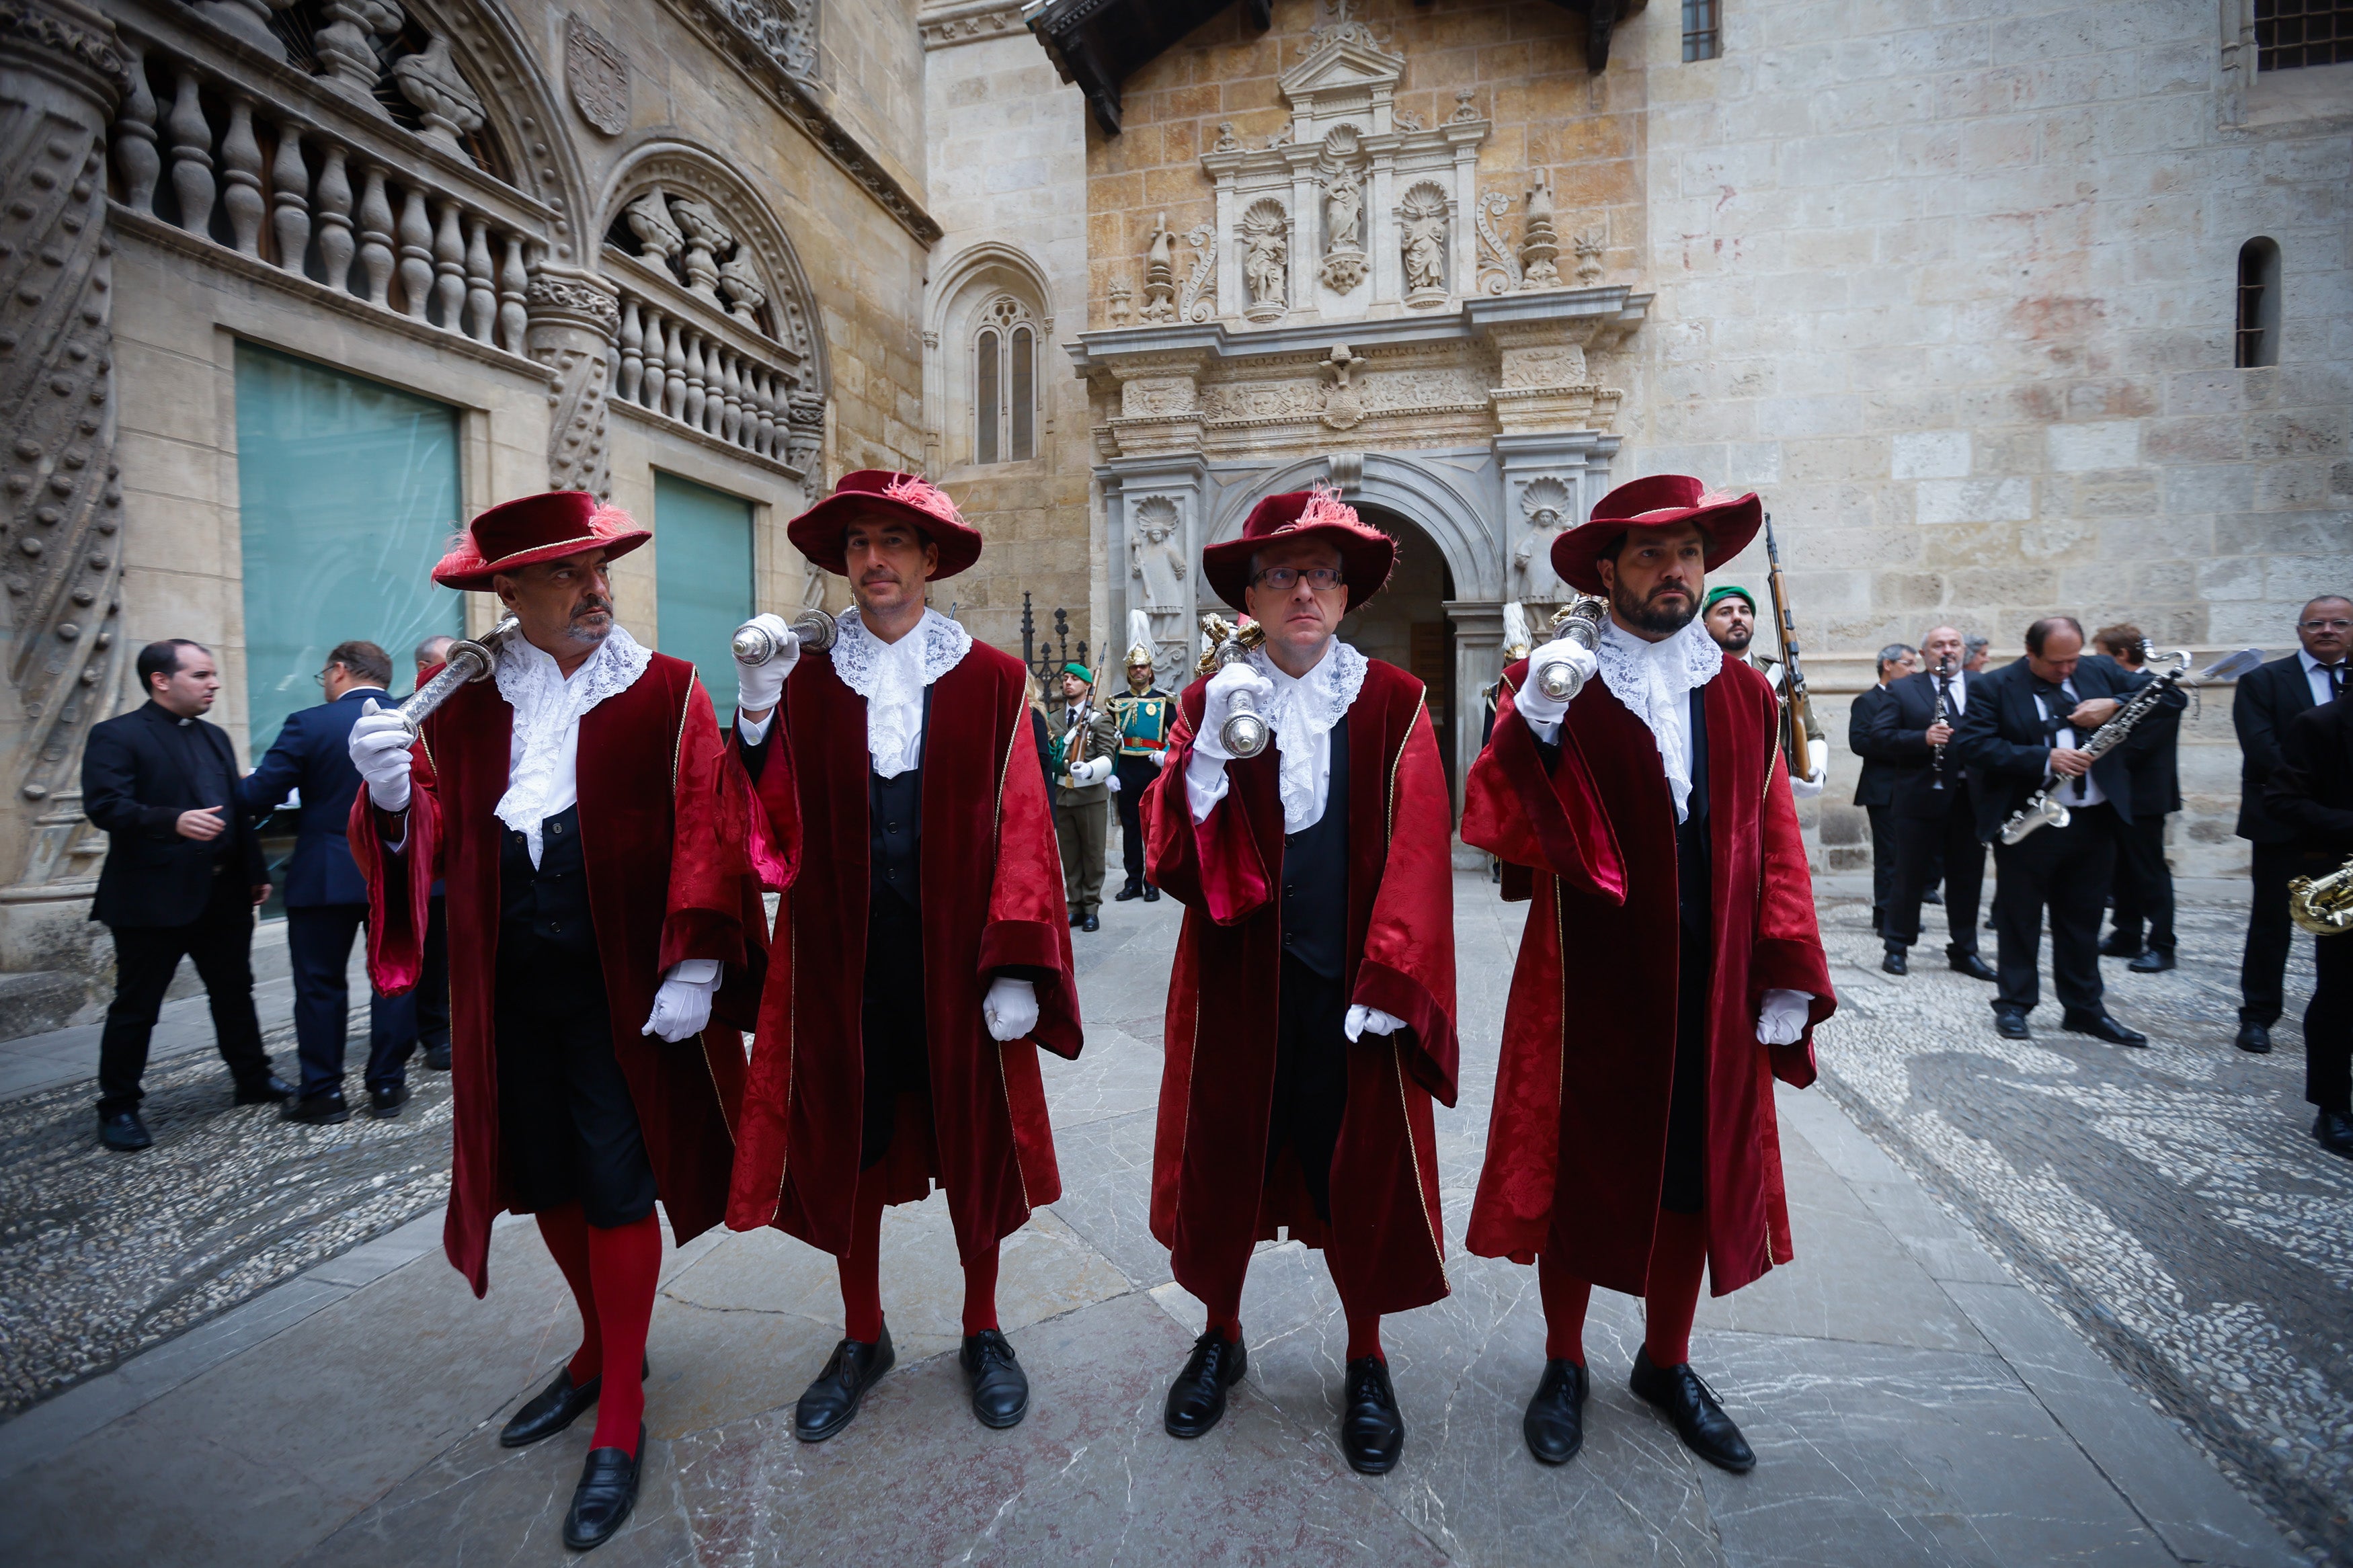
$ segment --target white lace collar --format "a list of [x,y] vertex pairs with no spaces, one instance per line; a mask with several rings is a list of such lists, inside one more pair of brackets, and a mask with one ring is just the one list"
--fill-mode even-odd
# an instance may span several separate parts
[[496,658],[494,677],[500,691],[512,708],[514,742],[509,786],[493,810],[507,827],[525,835],[534,867],[541,858],[541,826],[549,803],[562,793],[568,762],[576,752],[575,728],[583,715],[605,700],[629,689],[648,669],[652,654],[616,623],[597,648],[566,679],[552,656],[518,636],[506,641]]
[[876,637],[855,610],[840,617],[831,659],[836,675],[868,703],[870,754],[875,773],[887,780],[913,768],[921,761],[923,689],[961,663],[974,642],[967,628],[927,607],[914,628],[893,644]]
[[1596,652],[1601,676],[1609,691],[1651,731],[1659,750],[1679,823],[1686,818],[1692,784],[1685,705],[1690,692],[1714,679],[1723,667],[1723,652],[1696,617],[1675,635],[1654,643],[1634,636],[1606,617]]
[[1364,654],[1335,637],[1324,656],[1303,677],[1293,678],[1271,660],[1261,647],[1246,655],[1254,669],[1270,679],[1276,690],[1270,712],[1262,715],[1272,732],[1280,761],[1279,788],[1288,832],[1292,823],[1311,824],[1316,819],[1315,761],[1320,741],[1343,719],[1362,689],[1367,666]]

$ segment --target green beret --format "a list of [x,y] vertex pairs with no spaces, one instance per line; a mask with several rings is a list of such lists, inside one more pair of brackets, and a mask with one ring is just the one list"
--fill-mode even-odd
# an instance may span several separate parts
[[1757,609],[1755,597],[1746,589],[1735,584],[1726,584],[1712,589],[1706,595],[1703,607],[1703,614],[1711,610],[1720,600],[1729,597],[1738,597],[1747,605],[1753,616]]
[[1062,670],[1063,674],[1076,677],[1082,680],[1091,682],[1093,679],[1091,671],[1083,665],[1075,661],[1065,663]]

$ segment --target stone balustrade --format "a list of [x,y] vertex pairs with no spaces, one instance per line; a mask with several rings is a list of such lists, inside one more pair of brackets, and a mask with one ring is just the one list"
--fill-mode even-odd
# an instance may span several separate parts
[[802,394],[798,356],[735,315],[709,308],[634,258],[608,251],[609,273],[619,275],[620,311],[614,396],[619,405],[672,421],[761,458],[805,473],[822,441],[823,399]]

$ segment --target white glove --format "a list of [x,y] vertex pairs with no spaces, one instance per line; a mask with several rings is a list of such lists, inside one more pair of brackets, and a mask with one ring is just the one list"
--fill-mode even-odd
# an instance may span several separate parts
[[714,993],[721,980],[721,966],[717,960],[687,960],[672,967],[659,987],[650,1016],[641,1032],[673,1043],[700,1034],[709,1023]]
[[1113,766],[1109,757],[1097,757],[1084,760],[1071,766],[1069,773],[1073,787],[1084,788],[1103,782],[1110,774]]
[[1393,1034],[1405,1026],[1403,1021],[1383,1012],[1359,1005],[1352,1005],[1347,1010],[1344,1024],[1344,1032],[1350,1042],[1355,1042],[1366,1034],[1385,1036]]
[[406,810],[411,799],[412,738],[397,713],[371,698],[364,700],[362,714],[354,723],[348,739],[348,752],[353,763],[365,780],[372,803],[381,810],[395,814]]
[[1232,759],[1219,739],[1222,728],[1233,711],[1236,693],[1248,692],[1257,712],[1263,716],[1274,702],[1273,682],[1240,660],[1224,668],[1210,679],[1205,693],[1203,721],[1194,742],[1194,753],[1208,757],[1220,764]]
[[1115,773],[1108,780],[1109,789],[1113,794],[1121,793],[1122,787],[1122,782]]
[[982,1004],[984,1021],[993,1039],[1002,1042],[1023,1038],[1033,1031],[1039,1017],[1034,982],[1003,976],[994,978]]
[[1792,798],[1800,799],[1813,798],[1822,794],[1827,783],[1827,768],[1829,758],[1829,746],[1826,739],[1813,739],[1809,742],[1808,752],[1810,778],[1791,777]]
[[1564,662],[1577,669],[1583,680],[1589,680],[1599,668],[1596,655],[1573,639],[1563,637],[1538,647],[1528,660],[1526,680],[1513,698],[1516,710],[1542,738],[1549,742],[1567,710],[1567,701],[1546,695],[1535,677],[1535,671],[1546,663]]
[[738,710],[764,712],[776,705],[786,680],[801,655],[801,644],[783,618],[766,612],[754,617],[752,623],[768,632],[777,649],[766,661],[757,665],[738,664]]
[[1767,989],[1763,995],[1757,1029],[1759,1043],[1768,1046],[1784,1046],[1797,1043],[1802,1035],[1810,1015],[1810,994],[1788,989]]

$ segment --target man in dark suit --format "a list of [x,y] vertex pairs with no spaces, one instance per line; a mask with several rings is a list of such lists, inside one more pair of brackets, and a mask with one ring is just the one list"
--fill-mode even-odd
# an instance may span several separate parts
[[2285,889],[2296,860],[2293,829],[2272,816],[2263,795],[2266,780],[2282,761],[2280,738],[2292,719],[2345,689],[2348,650],[2353,648],[2353,600],[2329,594],[2308,602],[2298,617],[2299,653],[2260,667],[2239,680],[2232,708],[2233,724],[2242,751],[2242,803],[2235,832],[2252,845],[2253,898],[2242,964],[2239,1049],[2260,1054],[2271,1050],[2270,1029],[2284,1010],[2284,971],[2291,937]]
[[92,728],[80,772],[84,812],[111,839],[90,918],[109,926],[116,952],[116,987],[100,1045],[100,1142],[119,1152],[144,1150],[153,1142],[138,1113],[152,1029],[181,957],[192,958],[206,986],[218,1048],[235,1080],[237,1104],[283,1100],[291,1089],[273,1073],[253,1006],[250,954],[254,909],[270,891],[258,837],[236,802],[236,757],[227,732],[203,721],[221,685],[212,655],[192,640],[174,639],[147,645],[137,657],[136,672],[149,700],[136,710]]
[[1887,703],[1876,710],[1869,742],[1891,773],[1897,868],[1896,885],[1883,931],[1883,971],[1899,975],[1908,973],[1908,948],[1921,939],[1921,905],[1940,871],[1944,879],[1949,967],[1985,982],[1998,979],[1978,953],[1978,922],[1984,863],[1974,791],[1951,744],[1972,702],[1983,702],[1988,677],[1966,673],[1964,636],[1955,627],[1938,626],[1920,645],[1925,669],[1889,685]]
[[[451,1046],[447,926],[443,883],[437,879],[432,886],[419,981],[405,1000],[410,1005],[409,1026],[415,1044],[422,1049],[425,1068],[438,1072],[451,1069]],[[420,641],[413,654],[418,685],[445,661],[454,637],[440,634]]]
[[1866,811],[1871,835],[1873,893],[1872,923],[1874,935],[1883,932],[1887,908],[1892,900],[1895,878],[1895,858],[1892,808],[1893,783],[1888,765],[1873,751],[1869,737],[1872,720],[1887,702],[1886,689],[1891,681],[1913,672],[1916,651],[1900,643],[1885,646],[1876,658],[1876,684],[1857,697],[1850,710],[1850,749],[1862,759],[1853,803]]
[[[302,815],[286,879],[287,942],[295,988],[294,1015],[301,1079],[298,1097],[285,1109],[288,1120],[322,1125],[345,1121],[351,1114],[342,1090],[349,1007],[347,975],[353,941],[368,914],[368,889],[347,844],[347,822],[362,780],[348,752],[350,732],[368,698],[388,699],[391,658],[373,642],[347,641],[332,648],[318,678],[328,701],[289,715],[269,752],[238,786],[238,804],[258,821],[297,790]],[[371,997],[371,1051],[365,1079],[372,1114],[393,1117],[408,1097],[404,1066],[415,1036],[415,1009],[399,999]]]
[[[2005,1038],[2031,1038],[2026,1016],[2040,1000],[2038,965],[2043,908],[2052,910],[2053,986],[2063,1007],[2062,1027],[2120,1045],[2145,1046],[2147,1038],[2106,1014],[2097,959],[2100,918],[2113,871],[2114,837],[2106,818],[2132,814],[2127,768],[2140,732],[2095,761],[2082,746],[2121,706],[2122,689],[2113,673],[2097,664],[2079,662],[2084,640],[2080,623],[2064,616],[2035,621],[2025,632],[2026,657],[1970,682],[1971,689],[1947,754],[1967,768],[1980,841],[1998,841],[2005,821],[2030,800],[2047,775],[2055,778],[2052,795],[2072,816],[2067,826],[2045,825],[2013,845],[1996,842],[1997,1029]],[[2175,690],[2166,704],[2179,709],[2186,700]]]
[[[2182,807],[2177,766],[2180,710],[2165,708],[2148,715],[2136,731],[2137,748],[2127,771],[2133,811],[2131,822],[2117,817],[2116,867],[2113,893],[2113,929],[2099,949],[2103,956],[2128,958],[2132,973],[2151,973],[2175,969],[2174,886],[2165,852],[2166,817]],[[2143,659],[2143,633],[2129,623],[2102,627],[2093,639],[2100,652],[2086,658],[2110,664],[2127,693],[2156,679]]]
[[[2264,804],[2273,819],[2292,827],[2297,859],[2295,873],[2317,879],[2335,872],[2353,856],[2353,700],[2341,695],[2293,719],[2282,738],[2282,762],[2267,778]],[[2316,988],[2305,1015],[2307,1100],[2316,1107],[2312,1134],[2328,1151],[2353,1159],[2353,933],[2340,932],[2315,939]]]

